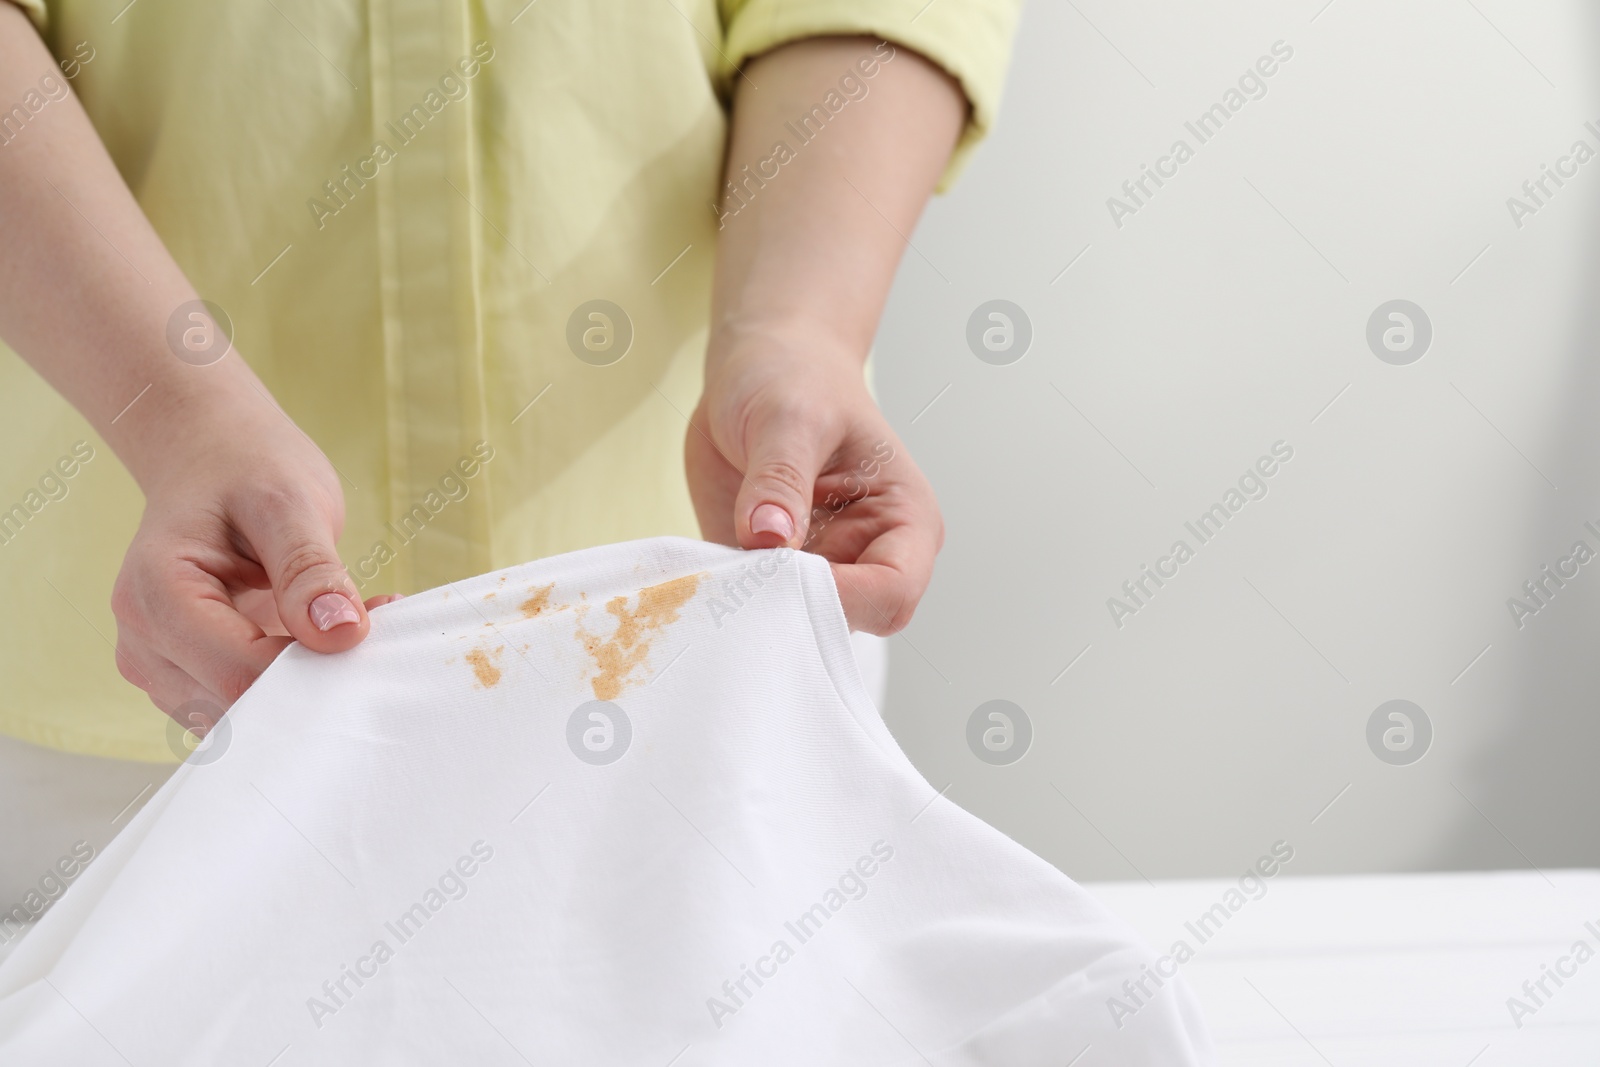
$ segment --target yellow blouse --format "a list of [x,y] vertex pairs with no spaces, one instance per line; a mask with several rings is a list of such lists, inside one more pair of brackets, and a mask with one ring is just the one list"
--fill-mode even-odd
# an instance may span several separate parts
[[[342,475],[349,515],[339,550],[365,595],[420,589],[547,554],[656,534],[698,535],[682,469],[682,434],[699,393],[729,88],[737,64],[787,41],[814,35],[873,34],[932,58],[961,81],[973,112],[951,171],[994,118],[1019,0],[285,0],[246,4],[189,0],[16,0],[36,21],[145,212],[197,289],[231,318],[237,348]],[[0,733],[75,752],[170,763],[184,752],[162,715],[115,671],[109,592],[143,505],[135,484],[85,422],[14,355],[0,361],[0,585],[5,597]]]

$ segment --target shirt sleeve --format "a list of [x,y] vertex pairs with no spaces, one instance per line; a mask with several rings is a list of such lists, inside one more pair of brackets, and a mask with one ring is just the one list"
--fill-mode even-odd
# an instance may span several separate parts
[[[47,27],[47,14],[44,0],[9,0],[20,7],[30,18],[42,34]],[[0,0],[1,3],[7,0]]]
[[814,36],[862,35],[876,37],[911,50],[936,63],[958,81],[969,102],[969,119],[938,186],[941,192],[950,186],[972,149],[991,127],[997,112],[1021,0],[720,0],[726,33],[723,54],[727,77],[751,58],[791,41]]

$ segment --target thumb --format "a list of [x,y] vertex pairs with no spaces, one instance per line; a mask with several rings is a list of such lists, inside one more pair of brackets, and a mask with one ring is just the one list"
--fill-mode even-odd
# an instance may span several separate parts
[[776,420],[755,427],[755,438],[748,449],[745,476],[735,502],[734,514],[739,546],[746,548],[798,547],[804,543],[816,478],[827,453],[821,446],[820,434],[787,420]]
[[334,547],[334,533],[326,524],[317,522],[313,513],[289,518],[279,517],[264,537],[254,540],[271,583],[279,618],[292,637],[312,650],[325,653],[342,651],[355,646],[366,636],[370,624],[361,599]]

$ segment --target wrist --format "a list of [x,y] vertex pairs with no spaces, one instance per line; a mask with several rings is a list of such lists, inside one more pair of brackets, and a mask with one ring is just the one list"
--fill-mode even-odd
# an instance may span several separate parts
[[244,447],[260,455],[264,441],[283,431],[294,432],[287,419],[236,351],[214,365],[202,367],[165,367],[153,376],[145,392],[118,416],[105,437],[147,497],[170,481],[188,478],[194,470],[216,463],[220,456]]
[[870,337],[856,337],[853,330],[841,329],[817,316],[799,314],[783,317],[725,316],[714,325],[707,347],[706,368],[708,379],[719,374],[729,367],[753,363],[773,368],[789,365],[815,373],[837,371],[860,377],[870,345]]
[[756,343],[749,340],[708,351],[704,387],[705,399],[715,408],[725,413],[743,410],[754,403],[782,401],[790,406],[823,406],[839,412],[854,408],[857,403],[871,403],[866,383],[864,362],[851,351],[819,338],[815,340],[788,335],[781,343]]

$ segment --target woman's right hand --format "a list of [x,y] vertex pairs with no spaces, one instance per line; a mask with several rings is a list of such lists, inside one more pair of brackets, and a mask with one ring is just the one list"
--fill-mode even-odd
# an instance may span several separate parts
[[337,475],[321,451],[264,397],[223,418],[212,412],[178,455],[167,453],[157,476],[145,478],[146,508],[115,585],[111,601],[118,628],[116,658],[122,676],[145,691],[159,708],[198,733],[208,729],[292,640],[324,654],[356,646],[369,632],[367,609],[397,598],[385,596],[363,601],[334,548],[344,521],[344,500]]
[[[210,361],[196,361],[172,346],[173,317],[196,305],[198,296],[139,208],[76,97],[69,91],[0,154],[0,336],[70,402],[117,454],[146,495],[146,509],[113,591],[119,671],[185,727],[209,727],[293,639],[320,652],[343,651],[360,642],[369,628],[365,607],[334,549],[344,519],[340,482],[327,460],[274,403],[239,354],[230,350]],[[0,101],[18,100],[58,73],[55,60],[21,9],[0,0]]]

